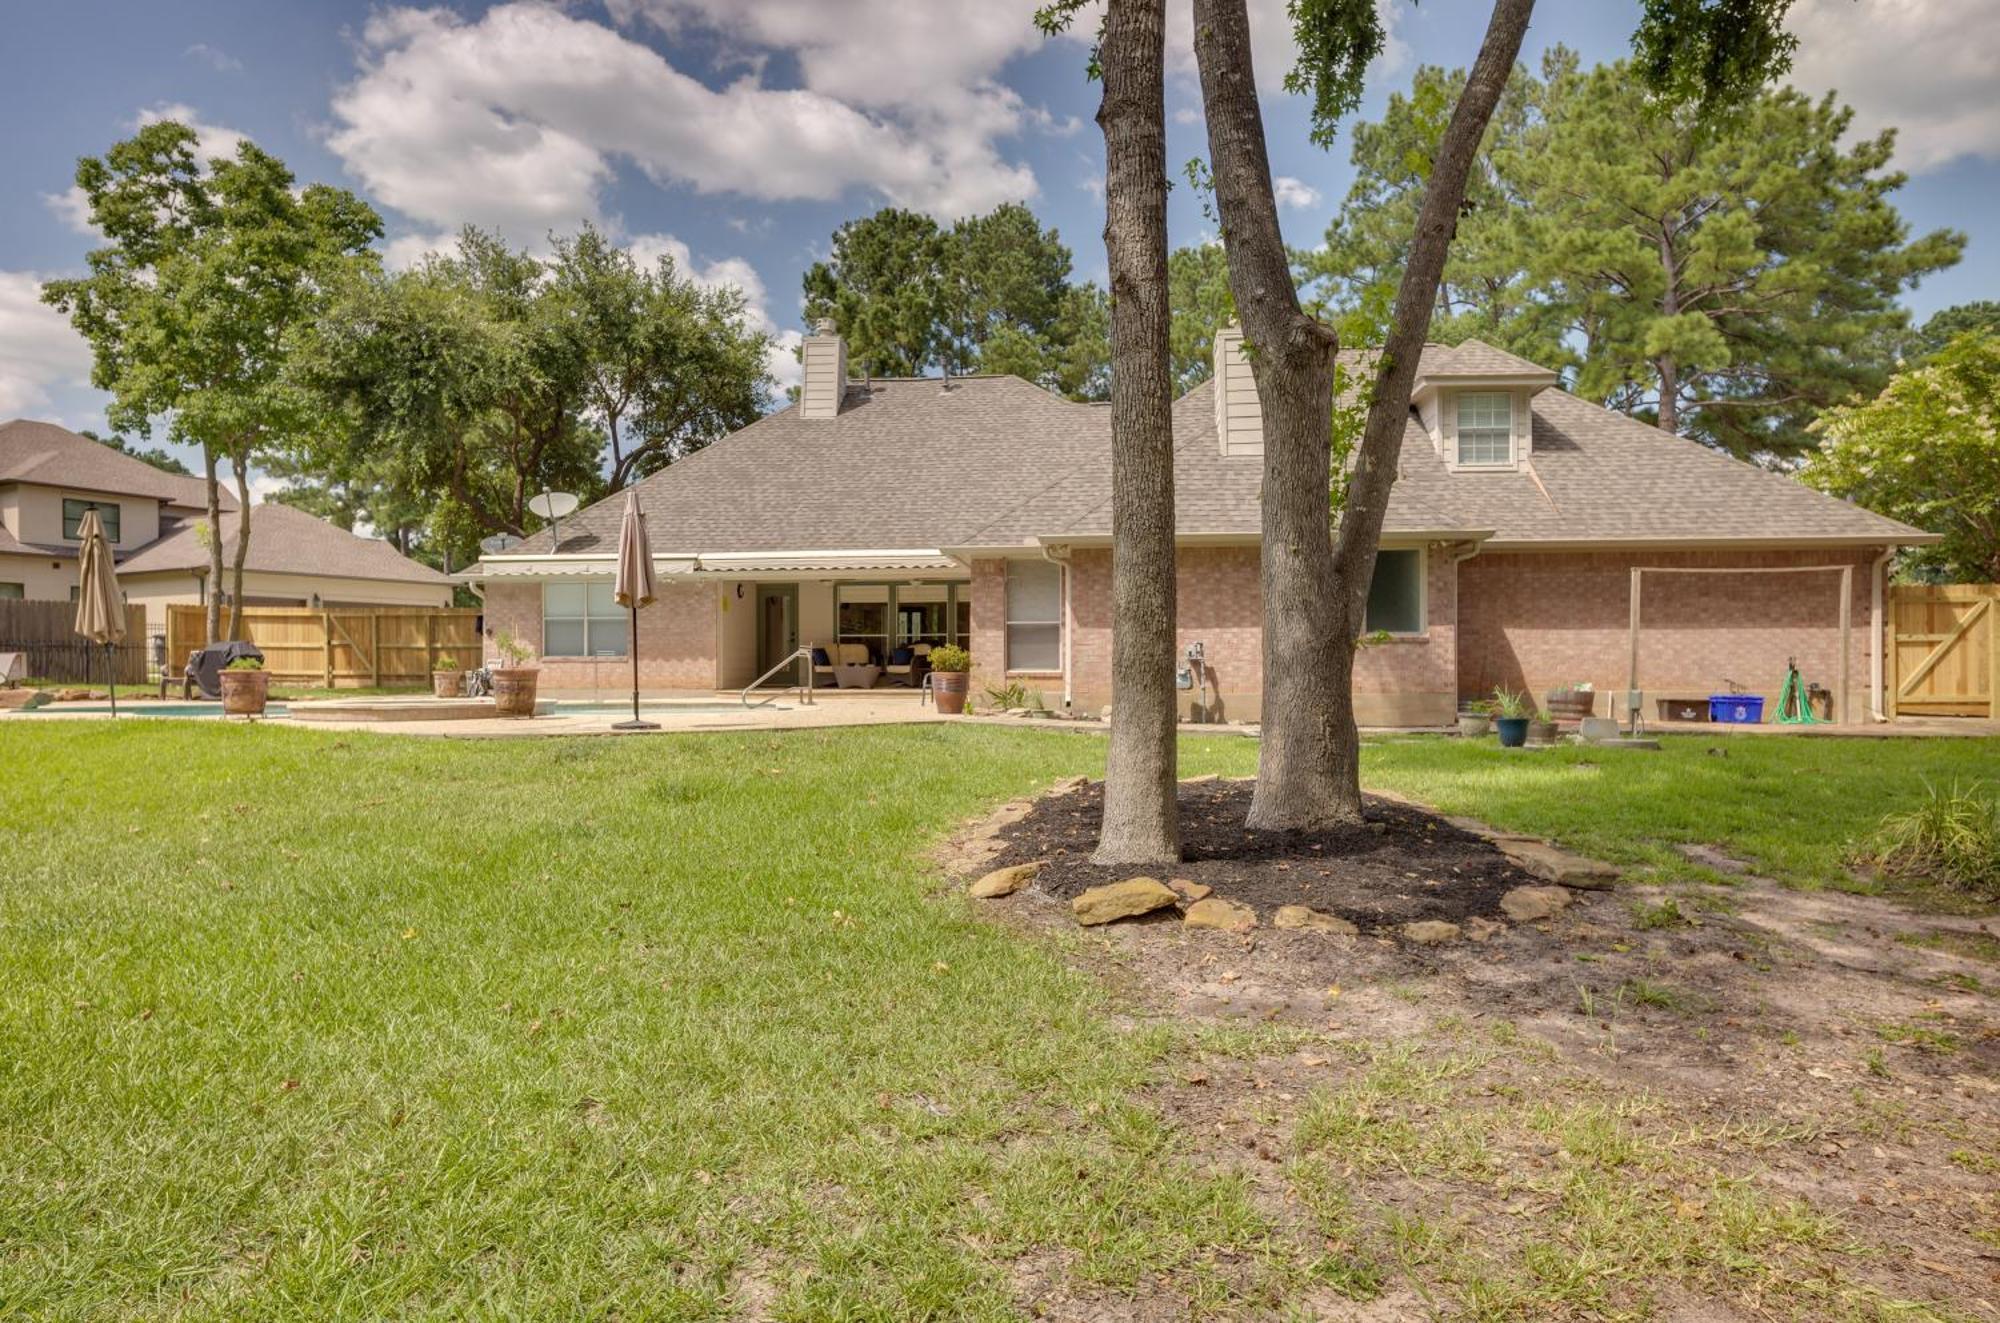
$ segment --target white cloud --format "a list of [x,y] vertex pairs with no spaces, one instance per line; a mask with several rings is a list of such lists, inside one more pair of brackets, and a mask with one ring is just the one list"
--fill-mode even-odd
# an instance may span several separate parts
[[94,237],[101,237],[101,232],[91,222],[89,200],[81,186],[73,184],[62,193],[45,193],[41,195],[44,205],[61,220],[66,227],[74,232]]
[[0,419],[47,413],[54,403],[53,390],[86,386],[93,359],[89,347],[61,313],[39,301],[42,277],[27,271],[0,271]]
[[[1252,64],[1260,94],[1267,96],[1282,94],[1284,79],[1296,63],[1297,48],[1287,10],[1289,0],[1248,0]],[[1385,31],[1385,47],[1366,73],[1371,84],[1391,78],[1410,65],[1412,52],[1408,44],[1397,34],[1400,0],[1376,0],[1377,15]],[[1167,59],[1169,71],[1193,81],[1198,74],[1193,47],[1192,4],[1177,2],[1167,5]],[[1095,32],[1095,26],[1084,29],[1079,22],[1077,30]]]
[[1855,130],[1871,135],[1885,127],[1898,128],[1897,165],[1917,173],[1966,155],[2000,158],[2000,39],[2000,0],[1799,0],[1787,22],[1800,41],[1791,82],[1814,95],[1833,88],[1856,112]]
[[242,70],[243,66],[242,62],[225,51],[208,43],[198,42],[188,47],[184,52],[185,57],[197,59],[208,65],[217,72],[233,72]]
[[234,157],[239,144],[250,140],[248,135],[237,130],[205,121],[192,107],[182,103],[160,103],[139,113],[132,125],[135,129],[166,120],[176,121],[193,130],[197,138],[195,150],[198,159],[203,165],[217,158]]
[[864,94],[871,79],[864,70],[848,70],[839,92],[764,87],[755,71],[716,91],[682,73],[642,42],[547,4],[525,2],[500,5],[470,23],[443,9],[379,10],[364,26],[360,74],[335,95],[329,145],[377,199],[426,227],[454,227],[468,221],[493,226],[518,242],[601,217],[601,197],[621,160],[635,164],[655,182],[770,201],[833,199],[862,186],[893,202],[952,217],[1036,192],[1032,171],[1001,160],[993,140],[1022,122],[1018,99],[951,85],[948,69],[932,73],[931,105],[956,107],[955,132],[933,132],[941,120],[888,112],[895,102]]
[[735,288],[745,297],[744,322],[751,328],[772,336],[772,344],[767,356],[767,369],[776,380],[781,390],[799,384],[800,373],[798,351],[803,336],[795,329],[781,329],[770,311],[767,287],[753,265],[741,257],[727,257],[705,264],[697,261],[686,243],[669,234],[644,234],[631,237],[625,246],[638,263],[650,267],[664,257],[671,259],[678,273],[706,289]]
[[1282,208],[1308,209],[1318,206],[1322,199],[1321,192],[1295,177],[1280,175],[1273,179],[1274,194],[1277,205]]

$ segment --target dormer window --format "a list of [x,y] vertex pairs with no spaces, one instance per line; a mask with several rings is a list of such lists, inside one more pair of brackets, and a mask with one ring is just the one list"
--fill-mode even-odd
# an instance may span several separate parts
[[1512,395],[1507,392],[1483,392],[1465,391],[1457,395],[1457,464],[1462,467],[1500,467],[1514,465],[1512,411]]

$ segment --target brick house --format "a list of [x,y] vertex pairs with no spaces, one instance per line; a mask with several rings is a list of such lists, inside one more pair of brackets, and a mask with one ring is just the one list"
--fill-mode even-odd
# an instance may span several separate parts
[[[1551,371],[1474,341],[1425,351],[1369,599],[1370,640],[1356,663],[1357,714],[1366,725],[1427,726],[1449,723],[1459,702],[1503,686],[1532,692],[1589,681],[1603,715],[1617,715],[1633,669],[1648,696],[1703,695],[1733,686],[1774,696],[1794,656],[1809,680],[1834,690],[1846,720],[1879,710],[1882,580],[1890,554],[1931,536],[1568,394]],[[802,646],[882,665],[923,644],[962,643],[974,654],[974,690],[1016,682],[1042,691],[1049,704],[1092,712],[1110,701],[1110,423],[1106,407],[1065,401],[1015,377],[850,381],[841,340],[826,327],[806,339],[800,400],[638,484],[660,570],[661,600],[639,616],[641,682],[658,691],[737,690]],[[1254,379],[1237,332],[1217,335],[1215,375],[1175,403],[1180,638],[1188,704],[1217,719],[1256,719],[1261,677],[1259,542],[1262,434]],[[630,682],[627,620],[609,595],[622,500],[605,500],[562,521],[559,548],[546,530],[464,575],[486,601],[489,642],[503,629],[541,654],[544,691],[616,690]]]

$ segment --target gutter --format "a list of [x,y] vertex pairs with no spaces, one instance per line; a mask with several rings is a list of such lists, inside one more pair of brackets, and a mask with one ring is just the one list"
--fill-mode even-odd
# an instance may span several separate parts
[[1885,654],[1885,586],[1887,565],[1898,549],[1897,544],[1888,544],[1872,563],[1870,573],[1871,604],[1870,677],[1870,715],[1876,722],[1887,722],[1885,686],[1886,659]]
[[1043,559],[1058,565],[1061,583],[1063,703],[1064,712],[1071,711],[1073,704],[1073,680],[1072,655],[1074,627],[1071,592],[1070,550],[1066,544],[1050,544],[1041,547]]

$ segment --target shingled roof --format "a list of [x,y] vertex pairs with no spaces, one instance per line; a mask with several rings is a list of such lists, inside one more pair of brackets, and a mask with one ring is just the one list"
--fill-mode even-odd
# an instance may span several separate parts
[[[1069,402],[1012,376],[897,380],[852,385],[837,418],[803,419],[795,406],[772,414],[637,484],[657,555],[666,556],[745,552],[947,548],[961,551],[1108,538],[1110,531],[1110,427],[1107,407]],[[1524,471],[1452,472],[1413,417],[1407,429],[1384,529],[1386,536],[1485,539],[1492,547],[1671,542],[1905,542],[1929,540],[1922,532],[1553,388],[1532,399],[1533,459]],[[1260,529],[1261,458],[1219,453],[1212,383],[1203,383],[1174,405],[1177,528],[1182,537],[1254,538]],[[1471,342],[1456,348],[1428,346],[1420,369],[1425,376],[1530,375],[1547,371],[1493,347]],[[607,499],[563,521],[561,555],[608,555],[615,547],[623,501]],[[508,554],[546,557],[553,549],[546,529]]]
[[[205,485],[201,478],[171,474],[89,438],[50,423],[17,418],[0,424],[0,484],[19,482],[84,491],[155,499],[190,508],[206,506]],[[236,501],[225,492],[221,504],[232,509]]]
[[[386,541],[358,536],[304,512],[273,501],[254,507],[246,569],[251,571],[446,585],[451,581],[439,571],[407,558]],[[196,520],[188,519],[163,527],[162,536],[118,565],[120,575],[206,569],[209,554],[198,534]],[[222,515],[219,521],[226,562],[233,563],[237,516],[233,510]]]

